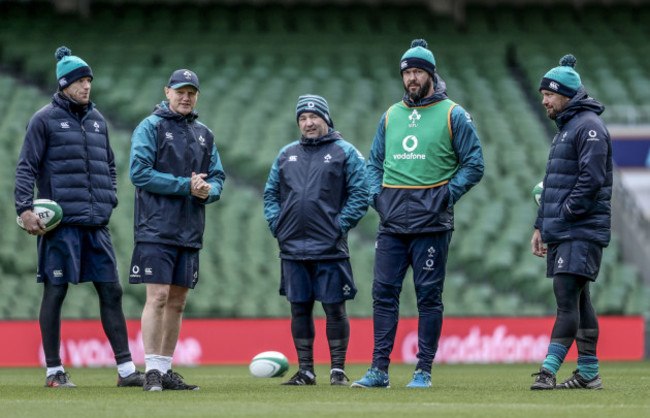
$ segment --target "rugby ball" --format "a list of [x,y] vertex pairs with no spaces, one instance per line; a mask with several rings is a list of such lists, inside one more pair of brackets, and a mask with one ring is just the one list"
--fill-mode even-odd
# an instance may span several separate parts
[[[49,231],[57,227],[61,221],[63,215],[61,207],[53,200],[45,199],[37,199],[33,201],[34,213],[39,216],[46,226],[45,232]],[[17,222],[20,227],[24,229],[23,221],[20,216],[17,217]]]
[[543,182],[541,182],[534,186],[533,191],[533,197],[535,201],[538,206],[540,205],[541,196],[543,189]]
[[288,370],[289,364],[287,359],[284,354],[274,351],[267,351],[258,354],[253,358],[249,366],[250,373],[255,377],[264,378],[284,376]]

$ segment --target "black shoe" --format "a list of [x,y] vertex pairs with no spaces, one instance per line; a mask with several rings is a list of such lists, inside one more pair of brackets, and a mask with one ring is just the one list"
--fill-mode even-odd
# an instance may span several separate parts
[[530,388],[532,390],[551,390],[555,388],[556,376],[551,372],[543,367],[541,367],[539,372],[531,375],[532,376],[537,376],[533,384]]
[[57,371],[57,373],[46,377],[46,381],[44,387],[60,388],[76,388],[77,386],[69,380],[69,374],[62,371]]
[[555,389],[587,389],[598,390],[603,389],[602,381],[598,373],[593,379],[587,379],[582,376],[577,370],[575,370],[572,377],[569,378],[565,381],[557,385]]
[[315,375],[312,372],[300,370],[287,381],[280,384],[282,385],[316,385]]
[[183,376],[178,373],[174,372],[170,368],[167,373],[162,376],[163,389],[168,390],[199,390],[200,388],[196,385],[188,385],[182,380]]
[[142,387],[145,382],[145,374],[138,370],[134,370],[136,371],[125,377],[120,377],[118,374],[117,387]]
[[331,372],[330,377],[331,385],[336,386],[348,386],[349,379],[343,371],[336,370]]
[[160,371],[155,369],[145,372],[145,380],[143,386],[143,391],[162,391],[163,389],[162,375]]

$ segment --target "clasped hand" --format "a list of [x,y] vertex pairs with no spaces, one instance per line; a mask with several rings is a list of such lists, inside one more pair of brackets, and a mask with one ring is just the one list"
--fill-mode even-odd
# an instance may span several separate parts
[[190,187],[191,196],[192,195],[201,199],[208,199],[211,188],[211,185],[204,180],[208,175],[204,173],[197,174],[194,172],[192,172]]

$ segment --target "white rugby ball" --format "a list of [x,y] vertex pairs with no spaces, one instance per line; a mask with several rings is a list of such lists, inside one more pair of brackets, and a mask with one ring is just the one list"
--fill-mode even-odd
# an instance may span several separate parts
[[[57,227],[61,221],[63,215],[61,207],[53,200],[45,199],[37,199],[33,201],[34,212],[44,223],[46,227],[45,232],[49,231]],[[17,217],[17,222],[20,227],[24,229],[23,221],[20,216]]]
[[255,377],[263,378],[284,376],[288,370],[289,364],[285,355],[276,351],[266,351],[255,356],[252,360],[249,366],[250,373]]
[[533,191],[533,197],[538,206],[540,205],[541,196],[543,189],[543,182],[541,182],[534,186]]

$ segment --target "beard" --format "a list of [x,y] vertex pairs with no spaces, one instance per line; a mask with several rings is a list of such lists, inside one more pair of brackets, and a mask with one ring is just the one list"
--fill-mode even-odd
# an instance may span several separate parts
[[404,86],[405,91],[409,98],[414,102],[418,102],[426,97],[431,88],[432,82],[431,78],[429,78],[424,82],[425,83],[413,92],[410,91],[409,86],[405,85]]

